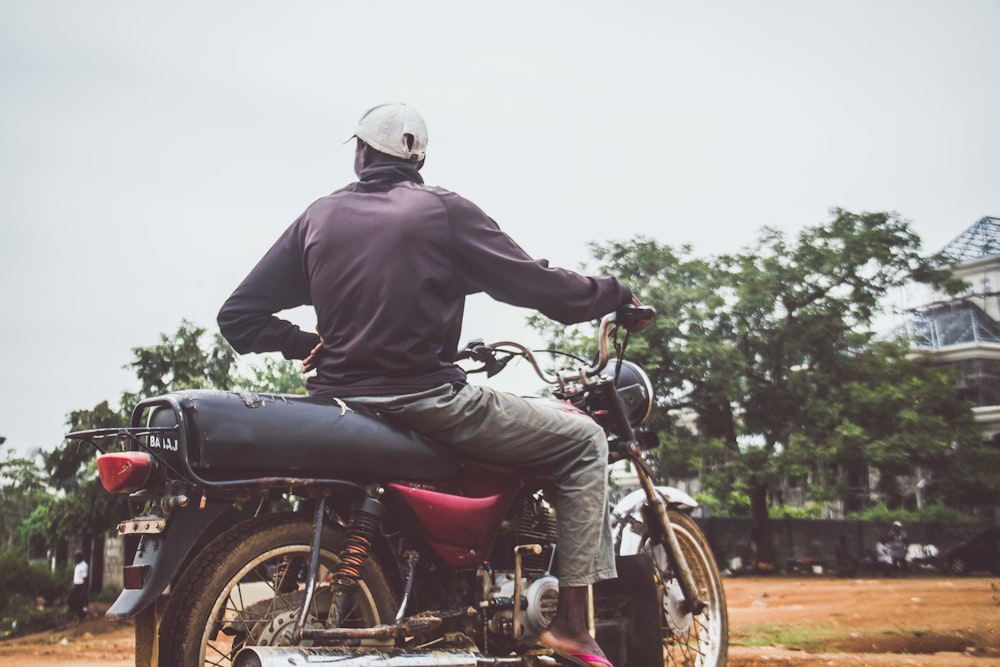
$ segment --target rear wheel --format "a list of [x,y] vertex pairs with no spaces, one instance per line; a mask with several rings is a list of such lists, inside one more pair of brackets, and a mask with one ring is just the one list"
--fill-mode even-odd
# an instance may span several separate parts
[[728,616],[721,576],[707,541],[697,524],[686,514],[668,509],[668,517],[692,576],[700,598],[706,605],[703,611],[696,615],[684,611],[680,585],[662,544],[652,544],[648,538],[644,539],[641,548],[650,555],[654,565],[657,586],[660,594],[663,632],[664,665],[690,667],[724,667],[727,660],[728,638]]
[[[200,554],[174,587],[159,629],[159,665],[184,667],[229,666],[238,650],[246,646],[270,646],[289,645],[306,587],[312,529],[311,523],[298,517],[274,514],[221,535]],[[362,573],[361,585],[341,627],[371,627],[391,618],[394,610],[393,595],[386,576],[375,559],[370,557]],[[321,627],[327,617],[331,596],[326,574],[336,569],[344,536],[341,531],[326,527],[322,536],[319,577],[305,627]]]

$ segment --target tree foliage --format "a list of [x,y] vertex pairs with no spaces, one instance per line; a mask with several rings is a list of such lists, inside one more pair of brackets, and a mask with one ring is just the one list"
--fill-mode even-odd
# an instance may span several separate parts
[[241,381],[241,385],[249,391],[264,393],[287,394],[305,394],[306,390],[300,368],[300,364],[294,361],[272,356],[263,356],[258,363],[251,366]]
[[236,353],[218,332],[213,333],[205,345],[206,330],[185,320],[174,335],[160,334],[160,343],[152,346],[133,348],[134,360],[127,366],[134,370],[141,387],[137,393],[123,393],[121,404],[122,410],[129,410],[141,400],[182,389],[229,388],[237,384],[235,373]]
[[[619,276],[660,313],[657,320],[632,347],[632,356],[648,369],[662,403],[674,416],[693,415],[690,430],[660,422],[652,426],[664,434],[660,469],[677,479],[699,471],[704,485],[721,498],[748,497],[761,559],[774,561],[768,514],[775,486],[789,479],[813,481],[813,494],[829,500],[830,484],[841,465],[874,465],[890,476],[912,471],[916,465],[939,465],[953,454],[957,437],[965,444],[974,431],[968,405],[957,398],[948,372],[907,355],[905,345],[873,341],[872,322],[889,290],[912,281],[928,282],[953,292],[961,288],[942,256],[924,257],[907,222],[894,213],[853,213],[835,208],[828,223],[803,229],[794,239],[776,229],[764,229],[756,242],[742,252],[705,259],[695,258],[688,246],[678,250],[646,238],[591,246],[599,272]],[[536,318],[535,326],[563,345],[573,340],[555,335],[555,329]]]
[[32,513],[37,505],[46,498],[47,494],[43,472],[38,463],[36,455],[18,456],[11,451],[6,451],[4,459],[0,464],[0,549],[26,546],[26,538],[20,526]]

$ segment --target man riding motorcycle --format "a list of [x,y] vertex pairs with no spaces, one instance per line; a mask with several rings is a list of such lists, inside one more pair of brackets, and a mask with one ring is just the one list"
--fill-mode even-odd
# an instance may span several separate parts
[[[584,322],[627,304],[640,305],[627,286],[612,277],[586,277],[530,257],[473,203],[447,190],[425,185],[419,172],[425,163],[427,128],[417,111],[404,104],[381,104],[364,113],[356,130],[355,172],[360,180],[314,202],[283,234],[223,305],[217,320],[223,334],[239,353],[279,351],[288,359],[302,359],[304,371],[317,370],[307,383],[310,394],[370,407],[443,444],[483,460],[522,467],[553,477],[557,491],[559,599],[556,615],[539,642],[574,659],[597,666],[609,664],[601,648],[586,630],[587,585],[616,576],[607,503],[607,439],[601,426],[582,416],[487,387],[467,384],[464,371],[455,364],[466,296],[481,291],[505,303],[534,309],[564,324]],[[319,333],[306,332],[275,314],[304,304],[316,307]]]

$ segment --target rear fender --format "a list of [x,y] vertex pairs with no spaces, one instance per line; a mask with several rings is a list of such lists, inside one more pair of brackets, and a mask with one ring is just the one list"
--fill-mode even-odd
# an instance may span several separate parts
[[[646,502],[646,497],[644,491],[640,489],[630,493],[615,505],[612,511],[612,523],[616,536],[616,554],[623,556],[635,555],[639,553],[643,536],[641,531],[633,529],[642,523],[643,517],[642,509]],[[673,487],[657,486],[656,490],[668,508],[688,513],[700,506],[689,494]]]
[[177,509],[172,512],[162,533],[142,535],[132,562],[133,567],[141,567],[141,588],[125,588],[105,614],[109,620],[125,620],[133,617],[156,601],[189,559],[197,555],[196,545],[201,546],[211,538],[240,520],[246,512],[241,512],[226,501],[209,502],[204,508],[189,506]]

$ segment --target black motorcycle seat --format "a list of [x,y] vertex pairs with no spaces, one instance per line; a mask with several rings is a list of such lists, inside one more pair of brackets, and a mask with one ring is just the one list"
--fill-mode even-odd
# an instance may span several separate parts
[[[458,474],[460,464],[456,454],[416,433],[390,424],[375,414],[352,407],[337,399],[203,390],[190,390],[172,394],[184,413],[188,454],[192,467],[208,478],[221,480],[248,477],[285,477],[343,479],[361,482],[394,480],[431,481],[449,479]],[[162,405],[150,411],[149,426],[175,426],[177,419],[173,410]]]

